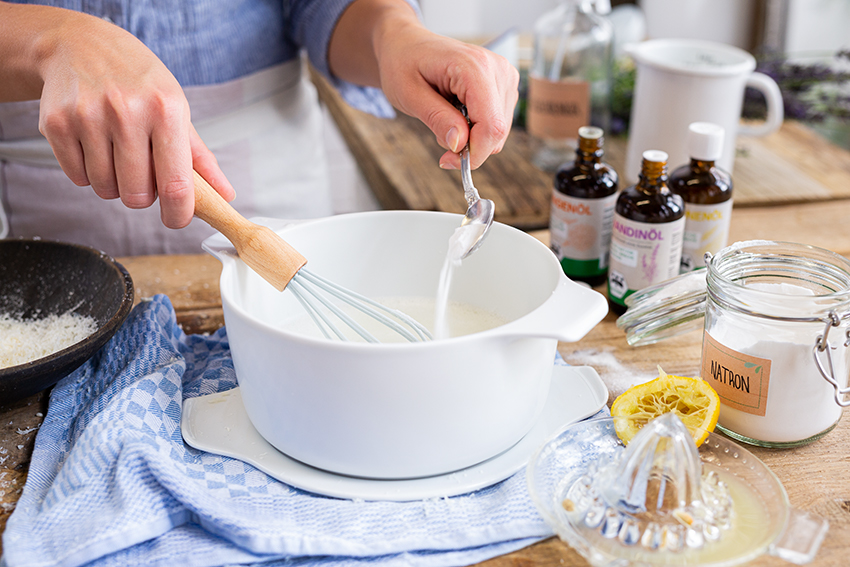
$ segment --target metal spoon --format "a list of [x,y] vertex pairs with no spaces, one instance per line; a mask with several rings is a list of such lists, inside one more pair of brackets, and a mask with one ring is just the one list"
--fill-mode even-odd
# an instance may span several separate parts
[[[469,143],[460,151],[461,165],[461,172],[464,194],[469,206],[467,211],[461,223],[461,227],[471,226],[468,230],[477,232],[468,241],[470,247],[461,255],[461,259],[465,258],[478,249],[488,233],[494,218],[495,203],[487,199],[481,199],[477,190],[473,185],[469,160]],[[469,120],[465,106],[461,105],[460,109],[467,121]]]

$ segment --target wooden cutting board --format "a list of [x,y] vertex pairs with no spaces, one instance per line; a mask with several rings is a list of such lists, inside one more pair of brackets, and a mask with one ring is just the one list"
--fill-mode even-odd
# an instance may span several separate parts
[[[314,73],[312,79],[381,205],[387,209],[433,210],[462,213],[466,210],[459,172],[440,170],[437,162],[444,151],[436,142],[433,134],[418,120],[399,114],[394,120],[380,119],[349,107],[326,80]],[[739,137],[733,178],[735,206],[741,207],[830,200],[850,197],[850,153],[830,143],[800,123],[787,121],[778,132],[763,138]],[[482,197],[492,199],[496,205],[496,220],[527,230],[545,228],[549,222],[552,176],[531,165],[529,139],[524,129],[514,128],[502,152],[492,157],[473,174],[474,183]],[[605,160],[618,171],[623,172],[627,141],[623,136],[606,139]]]

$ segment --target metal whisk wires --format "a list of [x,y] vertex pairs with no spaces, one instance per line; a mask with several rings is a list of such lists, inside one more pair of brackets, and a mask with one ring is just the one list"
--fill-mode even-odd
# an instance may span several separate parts
[[331,339],[335,337],[345,341],[349,340],[334,322],[334,317],[347,325],[366,341],[374,343],[380,342],[377,338],[331,300],[328,296],[336,298],[381,323],[410,342],[416,342],[434,339],[428,329],[411,317],[400,311],[391,308],[301,268],[289,282],[288,288],[297,298],[326,338]]
[[431,336],[426,328],[407,315],[305,270],[306,258],[270,229],[247,220],[228,204],[196,171],[194,177],[195,199],[195,214],[223,234],[234,246],[240,258],[254,271],[279,291],[284,291],[288,286],[327,339],[349,340],[335,323],[334,317],[347,325],[368,342],[380,342],[376,337],[333,302],[334,297],[372,318],[411,342],[430,340]]

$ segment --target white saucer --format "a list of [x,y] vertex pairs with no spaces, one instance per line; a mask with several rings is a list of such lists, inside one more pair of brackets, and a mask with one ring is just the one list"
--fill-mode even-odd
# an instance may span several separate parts
[[607,403],[608,391],[595,370],[589,367],[555,366],[548,398],[540,418],[528,434],[510,449],[479,464],[452,473],[416,479],[386,480],[356,478],[320,470],[290,458],[273,447],[256,431],[246,414],[238,387],[225,392],[184,400],[180,430],[186,443],[197,449],[242,460],[271,476],[292,486],[321,495],[350,499],[406,501],[453,496],[495,484],[523,468],[533,453],[553,434],[567,424],[589,417],[599,411]]

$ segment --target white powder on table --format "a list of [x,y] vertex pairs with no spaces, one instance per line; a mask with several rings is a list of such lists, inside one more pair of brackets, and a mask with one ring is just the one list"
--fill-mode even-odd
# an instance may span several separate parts
[[572,351],[563,355],[566,362],[575,366],[590,366],[596,370],[609,392],[609,403],[632,386],[645,383],[658,377],[657,372],[651,373],[639,373],[623,365],[614,354],[611,348],[604,349],[585,349]]
[[0,369],[23,364],[53,354],[86,338],[96,331],[97,323],[93,318],[71,313],[65,313],[61,315],[50,315],[42,319],[34,320],[24,320],[0,313]]

